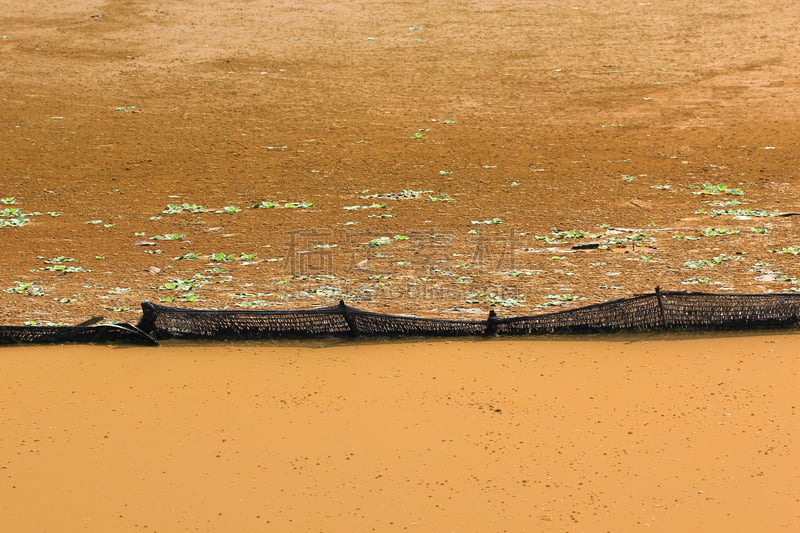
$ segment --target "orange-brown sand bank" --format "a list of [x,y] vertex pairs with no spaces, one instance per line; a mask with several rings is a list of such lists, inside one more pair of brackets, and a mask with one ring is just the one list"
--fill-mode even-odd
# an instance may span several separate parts
[[644,337],[308,344],[168,344],[159,348],[81,346],[1,349],[0,515],[6,531],[237,531],[418,531],[423,532],[578,531],[797,531],[800,527],[800,464],[796,440],[800,424],[800,336],[780,333],[754,336]]

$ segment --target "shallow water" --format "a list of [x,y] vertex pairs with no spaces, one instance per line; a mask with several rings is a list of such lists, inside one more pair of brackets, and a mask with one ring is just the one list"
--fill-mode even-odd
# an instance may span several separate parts
[[2,429],[0,444],[0,512],[7,527],[16,531],[224,531],[637,531],[789,531],[800,526],[800,463],[797,458],[800,335],[769,333],[756,336],[661,336],[390,342],[166,344],[158,348],[77,346],[3,348]]

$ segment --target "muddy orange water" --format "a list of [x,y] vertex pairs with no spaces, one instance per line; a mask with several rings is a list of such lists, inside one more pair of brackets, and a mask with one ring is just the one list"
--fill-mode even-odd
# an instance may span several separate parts
[[4,385],[0,391],[3,429],[0,439],[0,513],[6,531],[545,531],[796,531],[800,526],[800,467],[797,456],[800,336],[780,333],[754,336],[659,336],[377,343],[171,344],[157,348],[87,346],[1,349]]

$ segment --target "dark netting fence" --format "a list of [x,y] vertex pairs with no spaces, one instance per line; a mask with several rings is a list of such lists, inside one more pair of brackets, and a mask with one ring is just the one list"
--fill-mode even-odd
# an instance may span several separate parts
[[487,331],[487,321],[439,320],[368,312],[346,305],[342,302],[335,306],[299,311],[231,311],[191,310],[161,306],[147,301],[142,303],[143,316],[137,327],[160,339],[176,338],[193,339],[204,338],[227,339],[318,338],[453,336],[484,335]]
[[123,342],[148,345],[158,345],[157,339],[152,335],[130,324],[122,323],[91,326],[0,326],[0,344],[56,344],[73,342],[80,343],[102,343]]
[[663,292],[656,288],[655,293],[635,296],[563,311],[529,316],[502,318],[492,311],[485,320],[445,320],[375,313],[361,310],[341,302],[335,306],[307,310],[279,311],[200,310],[166,307],[148,301],[142,302],[143,316],[137,325],[123,324],[88,326],[0,326],[0,343],[125,342],[152,344],[169,338],[238,340],[380,337],[390,338],[564,334],[682,330],[741,330],[797,326],[800,315],[800,294],[726,294]]

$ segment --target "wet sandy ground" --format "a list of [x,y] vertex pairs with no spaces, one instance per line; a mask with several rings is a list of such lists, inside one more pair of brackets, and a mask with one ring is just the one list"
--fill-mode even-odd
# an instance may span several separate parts
[[158,348],[100,347],[5,348],[0,351],[4,369],[0,400],[0,515],[8,531],[481,531],[796,531],[800,526],[800,468],[797,451],[800,336],[780,333],[755,336],[671,337],[623,337],[386,343],[169,345]]
[[[80,322],[94,316],[136,323],[141,300],[166,301],[194,308],[301,309],[345,301],[371,311],[459,319],[496,308],[506,317],[608,301],[661,288],[718,292],[788,292],[800,289],[798,218],[769,215],[800,211],[800,31],[800,10],[793,0],[540,0],[536,1],[190,0],[0,0],[0,227],[0,280],[0,324]],[[588,242],[609,247],[576,251],[571,246]]]

